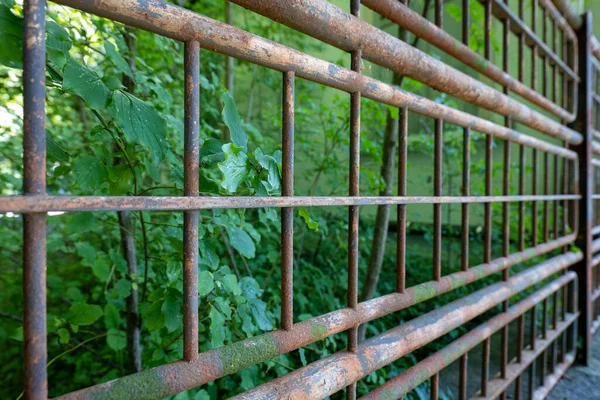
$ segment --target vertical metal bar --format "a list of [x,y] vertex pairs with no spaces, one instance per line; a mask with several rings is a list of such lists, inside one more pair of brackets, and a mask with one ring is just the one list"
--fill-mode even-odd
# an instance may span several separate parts
[[[433,208],[434,215],[433,250],[433,280],[437,280],[441,279],[441,259],[442,225],[442,211],[440,203],[434,203]],[[443,121],[436,118],[434,130],[434,196],[442,196],[442,140]],[[435,25],[441,28],[443,27],[443,0],[436,0],[435,7]]]
[[470,26],[471,22],[470,15],[470,0],[463,0],[462,3],[462,41],[465,46],[469,47],[470,41]]
[[489,378],[490,351],[490,344],[491,338],[487,337],[482,344],[482,360],[481,369],[482,367],[481,374],[481,395],[485,397],[487,394],[487,385]]
[[[294,120],[295,74],[291,71],[287,71],[283,73],[282,105],[283,103],[282,116],[282,196],[294,196]],[[281,210],[282,215],[281,226],[281,255],[282,259],[281,286],[282,295],[281,312],[281,325],[282,329],[287,330],[291,329],[293,322],[293,247],[294,237],[293,208],[285,207]]]
[[[538,195],[538,178],[538,149],[532,149],[532,195]],[[538,203],[534,200],[532,203],[532,245],[533,247],[537,246],[538,242]]]
[[514,387],[514,400],[521,400],[522,396],[522,375],[520,375],[516,377]]
[[578,235],[575,244],[583,252],[583,259],[571,269],[578,274],[578,290],[577,294],[579,311],[578,326],[580,347],[577,353],[580,362],[589,366],[591,355],[591,266],[592,258],[591,245],[592,237],[591,233],[592,203],[592,154],[591,150],[592,136],[589,113],[592,108],[591,86],[592,70],[591,59],[592,55],[589,44],[592,34],[592,14],[588,12],[582,17],[583,25],[577,32],[578,40],[579,68],[580,86],[578,104],[577,117],[571,126],[583,135],[583,142],[573,147],[578,154],[578,165],[575,186],[579,188],[581,198],[578,203]]
[[[558,238],[559,234],[558,219],[559,221],[559,210],[560,200],[553,200],[553,239]],[[553,180],[554,184],[553,193],[555,194],[559,194],[559,156],[555,154],[554,161],[554,176]]]
[[468,368],[468,353],[466,353],[460,357],[459,372],[459,397],[458,395],[459,400],[467,400],[467,386],[468,380],[467,376]]
[[[199,196],[199,154],[200,88],[199,84],[200,78],[200,47],[197,41],[185,42],[184,53],[185,83],[184,126],[184,196]],[[198,242],[198,227],[199,211],[184,211],[184,240],[183,283],[184,298],[183,311],[183,320],[184,360],[189,361],[195,360],[198,355],[198,259],[199,255]]]
[[[406,271],[406,204],[397,205],[398,221],[397,249],[396,292],[403,293],[405,289]],[[406,196],[407,153],[408,114],[408,108],[401,108],[399,127],[398,166],[398,196]]]
[[[507,375],[508,355],[509,331],[508,324],[502,328],[501,333],[501,339],[500,370],[500,375],[502,379],[506,379]],[[507,308],[505,302],[504,308]]]
[[[442,222],[441,203],[434,203],[433,208],[434,213],[433,264],[433,280],[441,280],[441,260]],[[442,133],[443,121],[440,119],[436,119],[435,122],[434,135],[435,133],[434,142],[434,196],[442,196]]]
[[[518,78],[520,82],[524,82],[524,58],[525,37],[522,32],[519,36],[518,59],[519,59],[518,70]],[[519,0],[518,6],[519,10],[519,18],[522,22],[524,19],[524,0]]]
[[[46,58],[45,41],[45,0],[25,0],[23,6],[23,103],[24,109],[23,132],[23,194],[27,196],[39,196],[46,194],[46,135],[45,112],[45,62]],[[46,308],[46,213],[23,214],[23,312],[24,344],[24,397],[29,400],[46,399],[48,394],[47,381],[47,343]]]
[[[491,242],[492,226],[491,203],[487,202],[484,205],[484,262],[488,264],[491,260]],[[492,188],[492,174],[493,140],[491,135],[486,135],[485,160],[485,196],[491,196]],[[484,55],[488,62],[491,58],[491,32],[492,10],[492,4],[491,0],[486,0],[485,5],[485,15],[484,22],[485,26],[484,41]]]
[[524,314],[518,317],[517,337],[517,341],[516,356],[517,363],[521,363],[522,361],[522,353],[524,348],[525,320]]
[[[543,90],[542,92],[543,96],[547,98],[548,94],[548,56],[544,54],[543,59],[543,72],[542,76],[543,86]],[[548,40],[548,9],[545,7],[543,7],[543,15],[542,34],[542,38],[543,42],[547,44]]]
[[536,388],[535,377],[535,359],[531,364],[529,368],[528,385],[528,399],[533,399],[534,392]]
[[[503,195],[507,196],[510,195],[510,178],[511,156],[511,145],[510,141],[504,141],[503,190]],[[503,256],[506,257],[510,254],[510,204],[505,202],[503,205]],[[510,64],[509,54],[510,52],[510,20],[506,18],[503,22],[503,70],[509,74]],[[510,129],[513,125],[510,116],[505,116],[505,126]],[[505,268],[502,274],[503,280],[507,280],[510,273],[509,268]],[[509,88],[505,86],[503,91],[505,95],[509,95]],[[508,302],[504,302],[504,311],[508,306]]]
[[[470,196],[470,155],[471,149],[470,128],[464,128],[463,133],[463,165],[462,188],[462,196]],[[469,222],[469,203],[462,203],[462,223],[461,246],[462,251],[461,254],[461,270],[466,271],[469,267],[469,233],[470,229]]]
[[[359,196],[360,154],[360,136],[361,92],[351,93],[350,116],[350,131],[349,196]],[[356,308],[358,304],[358,280],[359,234],[358,230],[359,226],[359,208],[356,206],[349,206],[348,230],[348,306],[351,308]],[[358,324],[348,331],[348,351],[353,352],[357,351],[358,341]],[[351,69],[357,73],[361,73],[361,62],[362,52],[360,48],[351,52]],[[356,400],[356,381],[346,388],[346,400]],[[360,0],[350,0],[350,7],[352,15],[360,18]]]
[[[531,58],[531,87],[533,90],[537,90],[537,57],[538,49],[535,43],[532,47]],[[533,32],[537,35],[537,0],[532,0],[532,23],[531,28]]]
[[439,373],[435,373],[431,378],[430,385],[431,386],[430,393],[430,399],[433,400],[438,400],[439,398]]
[[[522,145],[520,145],[519,150],[519,195],[524,195],[525,187],[525,147]],[[519,204],[519,237],[518,235],[519,243],[519,251],[523,251],[525,247],[524,216],[525,218],[524,202],[520,201]]]
[[[544,195],[549,195],[549,153],[545,152],[543,161],[544,165],[543,174],[544,179],[543,184],[543,189]],[[546,200],[543,205],[543,242],[547,242],[549,239],[549,223],[548,219],[549,209],[549,202]]]

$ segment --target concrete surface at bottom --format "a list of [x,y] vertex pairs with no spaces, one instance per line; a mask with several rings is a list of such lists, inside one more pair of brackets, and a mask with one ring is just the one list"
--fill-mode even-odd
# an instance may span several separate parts
[[592,353],[592,359],[589,366],[573,365],[553,389],[547,398],[549,400],[569,400],[573,399],[580,400],[595,399],[600,400],[600,330],[593,336]]

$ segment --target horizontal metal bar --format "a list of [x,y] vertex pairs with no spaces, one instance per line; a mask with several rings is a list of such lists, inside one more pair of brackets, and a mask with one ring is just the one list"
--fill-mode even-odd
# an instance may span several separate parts
[[241,208],[298,207],[361,206],[411,204],[444,204],[491,203],[566,200],[578,200],[582,196],[574,194],[569,195],[533,195],[511,196],[355,196],[351,197],[335,196],[331,197],[321,196],[257,197],[240,196],[236,197],[203,196],[195,197],[147,196],[38,196],[34,198],[27,196],[0,196],[0,213],[12,212],[16,213],[62,211],[68,212],[81,211],[100,211],[151,210],[160,211]]
[[362,0],[362,4],[406,29],[415,35],[434,45],[487,77],[508,88],[515,93],[561,118],[570,122],[575,119],[575,113],[564,109],[513,77],[508,73],[499,68],[468,46],[460,42],[451,35],[433,24],[419,14],[400,2],[391,0]]
[[593,141],[591,144],[593,153],[599,155],[600,155],[600,143]]
[[[376,80],[244,31],[211,19],[160,0],[147,0],[144,4],[146,8],[139,7],[137,0],[57,0],[56,2],[168,37],[180,41],[197,40],[202,48],[214,51],[283,72],[292,71],[299,77],[351,93],[360,92],[362,96],[379,102],[401,108],[407,107],[411,111],[431,118],[441,118],[446,122],[517,143],[575,160],[578,156],[572,151],[502,126],[453,108],[435,102]],[[580,134],[545,117],[540,117],[554,128],[550,129],[560,137],[574,143],[579,143],[582,138]],[[535,119],[537,114],[531,114],[531,110],[516,101],[521,118],[513,118],[522,122],[531,115]],[[500,107],[502,103],[494,101],[492,106]],[[476,97],[482,97],[479,92],[475,91]],[[187,29],[180,29],[183,24]]]
[[582,137],[578,132],[566,127],[483,83],[461,72],[348,13],[325,0],[289,0],[285,2],[278,0],[230,0],[235,3],[343,50],[350,51],[360,48],[365,59],[389,69],[397,73],[422,82],[435,89],[502,115],[509,116],[515,121],[528,126],[548,135],[573,143],[581,143]]
[[[549,329],[547,338],[536,338],[536,346],[534,350],[524,349],[522,353],[522,363],[512,363],[507,366],[507,379],[502,379],[498,377],[493,379],[488,382],[488,395],[484,396],[478,395],[471,397],[471,400],[492,400],[496,399],[509,388],[510,384],[518,377],[522,375],[526,370],[537,358],[541,354],[548,349],[549,346],[577,320],[579,313],[574,314],[567,314],[567,319],[558,323],[558,329]],[[565,356],[565,363],[571,364],[574,360],[574,351]],[[547,382],[548,384],[552,383],[550,389],[556,384],[556,380]],[[533,399],[544,399],[545,397],[538,397],[534,395]],[[544,377],[544,381],[552,376],[552,374]]]
[[[493,11],[495,16],[500,19],[509,19],[511,22],[511,30],[518,35],[524,34],[526,42],[528,46],[536,46],[540,56],[546,56],[572,79],[579,83],[579,78],[576,72],[564,63],[525,23],[512,12],[507,4],[499,0],[491,0],[493,5]],[[574,43],[574,48],[577,48],[577,39],[572,29],[565,32]],[[575,52],[574,69],[577,69],[577,54]],[[478,0],[483,3],[488,0]]]
[[435,374],[447,367],[505,326],[524,314],[541,301],[554,293],[573,280],[577,278],[575,272],[570,272],[555,280],[513,306],[506,311],[494,317],[465,334],[442,349],[424,359],[397,376],[389,380],[373,391],[362,397],[362,399],[369,400],[396,398],[401,398]]
[[[488,264],[482,264],[463,271],[444,276],[438,281],[426,282],[407,289],[402,293],[394,293],[359,303],[356,309],[347,308],[335,311],[294,324],[289,330],[278,330],[199,354],[198,358],[194,363],[180,362],[171,363],[61,396],[61,400],[81,399],[112,398],[118,399],[121,394],[127,397],[144,396],[149,399],[161,399],[198,386],[300,348],[334,334],[348,330],[352,326],[370,321],[430,299],[504,270],[520,263],[569,245],[575,241],[576,235],[573,233],[538,246],[494,260]],[[153,390],[153,384],[159,384],[160,390]],[[172,380],[172,376],[177,376],[178,380]]]
[[581,253],[568,252],[543,262],[504,281],[486,287],[436,309],[424,315],[415,318],[395,328],[361,342],[355,352],[341,351],[234,397],[235,399],[277,398],[286,397],[297,399],[307,399],[324,398],[336,392],[449,332],[515,295],[575,263],[583,258]]
[[591,230],[591,235],[594,236],[600,234],[600,225],[596,225],[598,226],[594,226]]
[[592,36],[590,42],[592,54],[596,57],[597,60],[600,60],[600,43],[596,37],[594,36]]
[[600,238],[593,240],[591,244],[591,250],[592,254],[595,253],[600,252]]
[[595,167],[600,167],[600,159],[592,159],[591,162],[592,166]]
[[573,8],[569,0],[553,0],[554,4],[560,12],[566,19],[570,25],[573,29],[578,30],[582,25],[583,21],[580,14]]
[[536,389],[532,396],[532,400],[543,400],[547,398],[551,391],[554,387],[560,380],[569,368],[575,361],[576,355],[576,351],[574,350],[569,353],[565,356],[565,360],[557,365],[554,369],[553,373],[545,376],[543,385]]

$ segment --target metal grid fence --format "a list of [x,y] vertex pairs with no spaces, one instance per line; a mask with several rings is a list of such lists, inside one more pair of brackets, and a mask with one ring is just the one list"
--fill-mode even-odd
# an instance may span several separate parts
[[[185,197],[126,197],[46,196],[45,182],[45,0],[24,0],[24,195],[0,198],[0,211],[24,213],[24,280],[25,396],[29,399],[47,399],[46,340],[46,213],[50,211],[176,210],[184,212],[184,359],[64,395],[60,399],[133,398],[163,398],[201,385],[338,333],[348,333],[348,348],[239,395],[238,398],[323,398],[345,389],[348,399],[356,398],[356,382],[500,304],[504,311],[365,396],[369,398],[400,398],[430,378],[432,398],[438,398],[439,372],[457,359],[460,363],[459,399],[467,398],[467,356],[477,345],[482,344],[481,390],[473,398],[505,398],[510,388],[521,399],[524,385],[530,398],[543,398],[574,360],[578,335],[581,339],[580,355],[588,357],[592,315],[598,317],[599,300],[598,256],[591,258],[600,248],[598,240],[591,242],[600,221],[597,206],[592,230],[592,188],[592,152],[600,154],[600,145],[592,143],[591,102],[598,106],[597,82],[599,46],[592,36],[590,15],[578,16],[564,1],[532,0],[528,20],[522,0],[514,13],[507,1],[481,0],[485,13],[485,47],[482,55],[470,48],[470,9],[475,3],[464,0],[462,38],[457,39],[443,30],[443,1],[436,0],[434,23],[409,8],[402,0],[362,0],[362,4],[433,45],[502,88],[497,89],[430,56],[360,19],[360,1],[352,0],[349,14],[324,0],[233,0],[238,4],[350,53],[351,70],[341,67],[160,0],[60,0],[56,2],[185,43]],[[282,197],[199,197],[199,56],[201,47],[282,72],[283,93],[282,138]],[[198,210],[220,208],[255,208],[281,207],[281,327],[271,332],[198,354]],[[294,85],[298,77],[350,93],[350,171],[348,197],[294,197]],[[293,212],[299,206],[323,207],[348,206],[348,274],[347,307],[300,322],[293,319]],[[359,194],[361,96],[400,109],[397,196],[364,197]],[[358,302],[358,265],[359,207],[368,205],[395,205],[398,209],[396,292],[362,302]],[[408,121],[412,113],[434,119],[434,196],[406,196]],[[430,204],[433,209],[433,260],[431,280],[406,288],[406,206],[412,204]],[[358,326],[493,275],[502,274],[502,280],[359,343]],[[502,125],[435,102],[361,74],[364,59],[506,118]],[[442,190],[443,127],[451,125],[464,129],[462,196],[445,196]],[[462,204],[462,251],[460,272],[444,273],[441,254],[442,230],[441,204]],[[485,196],[470,196],[471,132],[485,133]],[[469,265],[469,206],[484,204],[484,264]],[[492,195],[492,151],[495,142],[503,147],[502,195]],[[502,204],[502,257],[492,259],[493,203]],[[502,24],[502,67],[492,63],[491,37],[494,20]],[[499,375],[490,377],[490,337],[497,332],[501,335]],[[510,268],[541,256],[544,260],[516,274]],[[509,71],[514,37],[519,61],[516,76]],[[539,290],[515,303],[510,300],[524,290],[546,282]],[[518,218],[518,241],[511,243],[510,219]],[[512,171],[512,147],[518,147],[517,170]],[[516,337],[512,339],[509,324],[517,323]],[[516,172],[518,183],[516,191],[510,185]],[[536,136],[522,132],[524,127],[537,132]],[[597,80],[592,86],[592,70]]]

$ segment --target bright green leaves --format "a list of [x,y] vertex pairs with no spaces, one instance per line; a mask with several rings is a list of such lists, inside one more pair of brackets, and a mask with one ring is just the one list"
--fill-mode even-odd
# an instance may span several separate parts
[[96,157],[89,155],[81,155],[76,158],[73,163],[72,173],[76,182],[82,190],[91,191],[95,190],[106,181],[107,175],[106,166]]
[[133,143],[140,144],[150,149],[153,156],[153,164],[157,165],[166,157],[167,153],[166,128],[164,120],[153,107],[134,96],[122,91],[118,90],[113,93],[111,107],[111,111],[119,126],[123,131],[127,140]]
[[211,321],[210,325],[211,343],[212,347],[215,348],[223,346],[225,338],[225,316],[214,307],[212,307],[209,316]]
[[66,92],[80,96],[85,102],[87,106],[93,109],[100,110],[105,109],[110,96],[110,92],[108,88],[97,73],[72,59],[69,59],[65,65],[64,72],[63,88]]
[[133,79],[133,75],[131,69],[128,64],[125,60],[121,55],[121,54],[117,52],[116,46],[110,41],[105,41],[104,46],[106,56],[110,59],[120,72],[121,72]]
[[254,243],[249,235],[242,229],[238,227],[232,226],[227,229],[231,246],[236,250],[242,255],[247,258],[255,258],[255,247]]
[[23,19],[15,15],[11,10],[14,3],[12,0],[0,0],[0,38],[0,64],[14,68],[22,68],[22,45],[23,23]]
[[209,294],[214,288],[214,282],[213,277],[211,273],[207,271],[200,271],[198,275],[198,292],[200,297],[203,297]]
[[232,97],[229,92],[223,92],[221,99],[223,103],[222,117],[224,122],[227,126],[229,128],[231,141],[237,146],[246,149],[248,140],[247,136],[243,128],[241,118],[237,109],[237,107]]
[[225,155],[225,161],[219,163],[219,168],[224,175],[224,179],[221,183],[222,187],[231,193],[235,193],[240,185],[242,185],[248,176],[250,169],[248,162],[248,158],[244,151],[243,147],[239,147],[232,143],[229,143],[222,146],[223,151]]
[[173,332],[181,326],[181,297],[172,292],[170,292],[166,297],[161,308],[161,310],[164,315],[165,319],[165,326],[169,332]]
[[70,57],[69,54],[72,44],[67,31],[59,25],[53,21],[47,21],[46,25],[47,39],[47,57],[49,61],[62,70],[65,66]]
[[257,148],[254,153],[256,160],[267,173],[267,181],[261,181],[268,193],[280,191],[280,170],[279,165],[281,165],[281,152],[277,152],[276,154],[279,158],[279,163],[274,156],[265,155],[260,148]]
[[100,306],[79,302],[81,303],[74,303],[70,308],[67,313],[67,320],[71,325],[80,326],[85,326],[90,325],[97,321],[103,314],[102,308]]
[[318,232],[318,222],[314,221],[311,217],[308,211],[305,207],[298,207],[298,212],[301,218],[303,218],[308,228],[316,232]]

